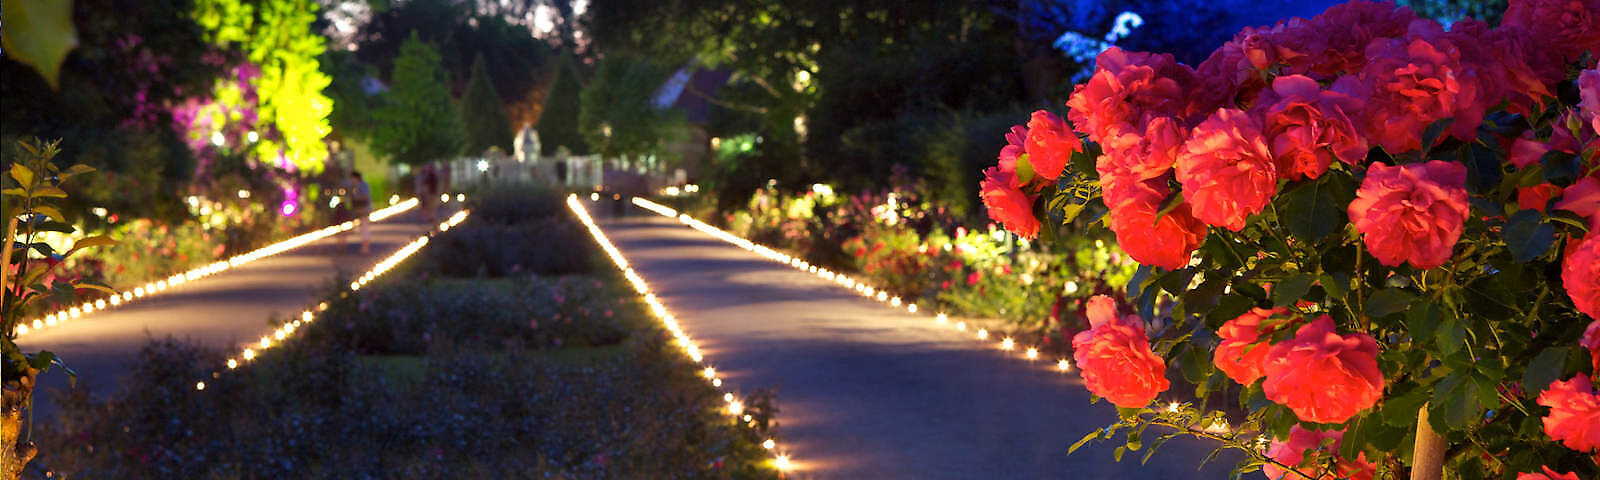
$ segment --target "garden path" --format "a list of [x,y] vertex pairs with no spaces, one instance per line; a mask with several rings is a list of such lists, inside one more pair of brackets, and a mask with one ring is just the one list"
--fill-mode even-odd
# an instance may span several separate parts
[[[721,378],[740,392],[772,387],[777,393],[780,443],[793,455],[797,478],[878,479],[1158,479],[1225,478],[1239,456],[1226,453],[1197,471],[1211,445],[1184,437],[1166,444],[1146,466],[1139,463],[1144,451],[1129,452],[1120,464],[1111,455],[1118,442],[1092,444],[1069,456],[1066,449],[1084,434],[1111,422],[1117,413],[1106,401],[1091,405],[1079,377],[1055,372],[1053,360],[1031,364],[937,324],[927,315],[910,314],[864,298],[834,284],[735,247],[672,220],[630,207],[629,217],[604,219],[599,224],[697,343]],[[612,210],[592,207],[592,213]]]
[[[337,237],[326,238],[274,256],[261,259],[111,310],[97,312],[70,322],[30,333],[17,341],[22,351],[50,350],[61,356],[78,375],[78,388],[88,387],[97,398],[114,391],[132,361],[150,340],[171,337],[221,349],[252,340],[273,329],[267,322],[272,316],[285,317],[303,311],[315,296],[327,290],[333,277],[340,272],[353,276],[365,271],[434,225],[423,221],[422,214],[414,210],[372,225],[370,253],[359,253],[359,230],[342,233],[347,242],[341,252]],[[36,415],[43,420],[55,413],[50,390],[64,391],[69,387],[66,376],[55,370],[42,376],[40,395],[35,396]]]

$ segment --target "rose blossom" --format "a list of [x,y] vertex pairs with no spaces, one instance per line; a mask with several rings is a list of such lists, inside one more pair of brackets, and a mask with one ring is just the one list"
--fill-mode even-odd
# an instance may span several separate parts
[[1322,90],[1315,80],[1301,75],[1286,75],[1274,79],[1270,93],[1264,95],[1264,133],[1268,140],[1281,176],[1292,179],[1316,178],[1326,171],[1335,157],[1348,164],[1358,164],[1364,159],[1369,148],[1364,137],[1357,132],[1352,118],[1361,112],[1363,102],[1358,96],[1360,92],[1359,81],[1350,76],[1341,77],[1330,90]]
[[1005,172],[1002,167],[991,167],[985,171],[985,178],[981,184],[981,198],[987,209],[989,217],[1002,225],[1008,230],[1024,238],[1034,238],[1037,234],[1041,224],[1033,214],[1034,198],[1023,192],[1017,185],[1014,173]]
[[1206,234],[1206,226],[1191,215],[1189,205],[1185,202],[1157,219],[1160,208],[1170,193],[1166,185],[1168,176],[1146,181],[1121,179],[1115,174],[1108,176],[1104,170],[1101,178],[1109,211],[1106,219],[1108,227],[1116,234],[1120,248],[1138,262],[1170,269],[1181,268],[1189,263],[1191,254],[1201,246]]
[[1259,212],[1277,191],[1278,172],[1257,124],[1249,115],[1240,110],[1224,108],[1217,111],[1196,127],[1178,158],[1176,166],[1177,178],[1183,185],[1184,199],[1191,205],[1194,216],[1208,224],[1238,231],[1243,228],[1247,216]]
[[[1574,250],[1569,251],[1564,261],[1561,274],[1563,286],[1579,311],[1594,319],[1600,319],[1600,234],[1591,234]],[[1568,242],[1578,241],[1574,239]]]
[[1393,3],[1356,0],[1332,6],[1311,20],[1309,31],[1300,37],[1309,45],[1302,48],[1310,55],[1304,59],[1313,75],[1319,78],[1330,78],[1341,73],[1353,73],[1361,71],[1367,63],[1365,49],[1375,39],[1398,37],[1405,33],[1409,24],[1418,18],[1408,7],[1396,8]]
[[1264,375],[1262,371],[1264,360],[1271,345],[1257,343],[1261,332],[1261,322],[1274,315],[1288,315],[1289,311],[1283,308],[1270,309],[1254,308],[1239,316],[1224,323],[1217,331],[1222,340],[1214,351],[1214,364],[1230,378],[1243,385],[1248,385]]
[[1080,368],[1087,389],[1094,394],[1103,397],[1119,407],[1128,408],[1144,407],[1154,400],[1156,395],[1168,389],[1169,383],[1165,375],[1165,366],[1161,358],[1152,352],[1145,332],[1137,316],[1131,315],[1119,319],[1114,301],[1109,296],[1097,295],[1089,300],[1087,316],[1092,328],[1075,335],[1073,339],[1074,359]]
[[[1348,480],[1372,480],[1377,466],[1365,459],[1364,451],[1354,461],[1336,457],[1344,431],[1315,431],[1303,429],[1298,425],[1293,425],[1287,441],[1273,440],[1265,454],[1275,461],[1289,466],[1298,467],[1306,460],[1307,454],[1315,451],[1322,456],[1336,458],[1334,467],[1338,478]],[[1271,480],[1295,480],[1305,478],[1297,474],[1291,473],[1274,464],[1268,463],[1262,466],[1264,474]],[[1331,479],[1329,472],[1322,470],[1320,463],[1315,470],[1296,469],[1298,472],[1310,475],[1317,480]]]
[[1027,127],[1026,150],[1033,169],[1038,175],[1048,180],[1056,180],[1074,153],[1083,151],[1081,141],[1059,116],[1044,110],[1034,111]]
[[1019,189],[1023,187],[1017,175],[1017,161],[1026,151],[1025,147],[1028,136],[1026,128],[1022,125],[1015,125],[1004,135],[1008,143],[1001,150],[997,157],[998,161],[997,166],[1000,172],[1009,178],[1008,183],[1010,187]]
[[1578,81],[1581,100],[1579,104],[1581,116],[1588,118],[1591,127],[1596,135],[1600,135],[1600,69],[1589,69],[1581,72]]
[[1471,84],[1464,84],[1457,78],[1461,71],[1460,52],[1449,42],[1434,42],[1421,38],[1408,39],[1377,39],[1365,50],[1370,60],[1360,74],[1368,89],[1369,96],[1364,123],[1367,136],[1391,154],[1396,154],[1420,149],[1420,133],[1435,121],[1451,116],[1457,109],[1459,101],[1469,101],[1474,97]]
[[1362,410],[1373,406],[1382,396],[1384,378],[1376,363],[1377,345],[1373,337],[1364,333],[1341,335],[1335,332],[1333,320],[1326,314],[1299,328],[1292,339],[1273,345],[1267,354],[1264,366],[1265,380],[1263,390],[1266,398],[1290,408],[1301,420],[1320,423],[1342,423]]
[[1543,473],[1536,472],[1530,473],[1519,473],[1515,480],[1580,480],[1575,472],[1561,473],[1557,473],[1548,466],[1542,466]]
[[1550,52],[1560,55],[1563,60],[1574,60],[1588,50],[1600,50],[1600,12],[1600,0],[1511,0],[1504,14],[1502,24],[1524,28],[1538,36],[1540,44]]
[[1517,187],[1517,203],[1521,209],[1531,209],[1544,212],[1550,199],[1561,192],[1561,188],[1549,183],[1545,183],[1530,187]]
[[1573,212],[1581,216],[1593,218],[1600,212],[1600,177],[1591,176],[1580,179],[1562,190],[1562,199],[1555,204],[1554,208]]
[[1104,153],[1103,157],[1110,160],[1113,164],[1140,180],[1145,180],[1160,177],[1169,173],[1182,150],[1185,140],[1184,129],[1176,118],[1165,116],[1149,118],[1142,131],[1120,130],[1110,135],[1100,144]]
[[1549,414],[1542,419],[1545,433],[1553,439],[1574,450],[1581,452],[1590,452],[1600,447],[1600,394],[1596,393],[1587,375],[1579,374],[1568,380],[1552,382],[1548,388],[1537,397],[1536,403],[1550,408]]
[[1513,165],[1520,169],[1538,163],[1543,155],[1551,149],[1550,145],[1532,138],[1532,132],[1530,131],[1512,141],[1509,151],[1509,158]]
[[1421,270],[1440,266],[1450,258],[1454,246],[1461,234],[1468,214],[1467,193],[1464,187],[1466,169],[1462,164],[1442,161],[1430,161],[1422,164],[1412,164],[1393,167],[1377,163],[1370,166],[1355,199],[1348,206],[1349,218],[1363,237],[1369,252],[1386,266],[1397,266],[1408,262]]
[[1117,47],[1112,47],[1096,56],[1096,70],[1088,81],[1075,87],[1067,103],[1069,120],[1092,140],[1098,143],[1119,132],[1128,130],[1141,131],[1148,117],[1164,115],[1188,115],[1189,105],[1186,89],[1197,82],[1193,70],[1177,62],[1172,55],[1125,51]]

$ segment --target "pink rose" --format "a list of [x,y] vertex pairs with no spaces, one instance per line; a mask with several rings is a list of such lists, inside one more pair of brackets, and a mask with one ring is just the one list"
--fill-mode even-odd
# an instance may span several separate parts
[[1048,180],[1056,180],[1070,160],[1072,154],[1083,151],[1082,142],[1059,116],[1044,110],[1034,111],[1027,127],[1026,150],[1029,156],[1029,161],[1037,174]]
[[1373,337],[1364,333],[1341,335],[1335,332],[1333,320],[1326,314],[1299,328],[1294,338],[1274,345],[1269,350],[1265,361],[1263,390],[1267,398],[1288,408],[1304,421],[1323,423],[1342,423],[1362,410],[1372,407],[1382,397],[1384,378],[1376,363],[1377,345]]
[[1265,135],[1268,139],[1281,176],[1292,179],[1316,178],[1326,171],[1334,157],[1354,166],[1364,160],[1369,148],[1364,137],[1357,132],[1353,118],[1360,113],[1364,102],[1357,95],[1361,94],[1359,81],[1352,77],[1341,77],[1330,90],[1322,90],[1315,80],[1302,75],[1288,75],[1275,78],[1270,94],[1264,96]]
[[1550,408],[1549,414],[1543,418],[1544,431],[1547,435],[1571,449],[1581,452],[1588,453],[1600,447],[1600,398],[1587,376],[1580,374],[1568,380],[1552,382],[1550,386],[1537,397],[1536,403]]
[[1587,326],[1583,335],[1580,340],[1580,345],[1589,350],[1591,357],[1591,361],[1594,372],[1600,372],[1600,320],[1594,320]]
[[1003,172],[1000,167],[991,167],[985,171],[985,178],[981,185],[981,197],[990,218],[1001,224],[1008,230],[1024,238],[1034,238],[1037,234],[1041,224],[1033,214],[1034,198],[1026,194],[1016,186],[1015,175]]
[[[1594,69],[1581,71],[1578,81],[1581,100],[1579,104],[1581,115],[1589,120],[1590,125],[1595,134],[1600,135],[1600,70]],[[1600,51],[1595,54],[1600,55]]]
[[1119,180],[1116,175],[1108,176],[1102,173],[1105,200],[1110,210],[1107,215],[1107,225],[1116,234],[1120,248],[1138,262],[1170,269],[1182,268],[1188,264],[1192,253],[1200,247],[1206,235],[1206,226],[1192,216],[1188,203],[1181,204],[1158,219],[1157,214],[1171,192],[1166,185],[1167,177],[1145,181],[1131,180]]
[[1519,473],[1515,480],[1580,480],[1575,472],[1561,473],[1557,473],[1548,466],[1541,466],[1543,473],[1536,472],[1532,473]]
[[1223,324],[1217,331],[1222,340],[1214,351],[1214,364],[1230,378],[1242,385],[1248,385],[1263,376],[1263,365],[1270,345],[1257,342],[1261,333],[1261,322],[1274,315],[1289,315],[1289,310],[1281,308],[1271,309],[1254,308],[1249,311]]
[[[1564,261],[1561,274],[1563,286],[1578,310],[1593,319],[1600,319],[1600,235],[1591,234],[1574,250],[1569,251]],[[1578,241],[1574,239],[1568,242]]]
[[1437,120],[1452,116],[1458,108],[1457,101],[1469,101],[1474,98],[1471,84],[1464,85],[1458,78],[1461,68],[1459,51],[1449,42],[1433,42],[1420,38],[1409,39],[1382,39],[1374,41],[1366,50],[1369,61],[1359,76],[1367,86],[1369,94],[1364,122],[1367,136],[1393,155],[1420,149],[1420,133]]
[[1395,266],[1408,262],[1417,268],[1426,269],[1440,266],[1450,258],[1454,246],[1461,234],[1469,211],[1465,187],[1466,169],[1462,164],[1439,161],[1393,167],[1377,163],[1370,166],[1355,199],[1348,206],[1349,217],[1363,237],[1369,252],[1384,265]]
[[1183,194],[1195,217],[1208,224],[1238,231],[1244,227],[1246,217],[1262,210],[1277,191],[1278,172],[1257,123],[1243,111],[1225,108],[1217,111],[1196,127],[1178,158],[1176,166],[1177,178],[1184,186]]
[[[1372,480],[1377,466],[1365,459],[1363,452],[1354,461],[1336,457],[1344,431],[1316,431],[1303,429],[1298,425],[1293,425],[1287,441],[1273,440],[1265,455],[1284,465],[1299,467],[1308,460],[1308,456],[1327,458],[1335,457],[1334,472],[1325,471],[1323,462],[1319,461],[1313,464],[1311,469],[1297,468],[1298,472],[1310,475],[1317,480],[1331,479],[1330,473],[1334,473],[1338,478],[1346,480]],[[1263,472],[1269,480],[1287,480],[1304,479],[1299,475],[1291,473],[1273,464],[1269,463],[1263,466]]]
[[1147,406],[1160,393],[1168,389],[1169,383],[1165,375],[1165,366],[1161,358],[1153,353],[1141,323],[1134,314],[1119,319],[1113,299],[1102,294],[1089,299],[1088,316],[1091,328],[1075,335],[1072,341],[1075,359],[1080,369],[1088,390],[1120,407],[1135,408]]
[[1524,28],[1538,36],[1541,44],[1546,50],[1564,61],[1575,60],[1586,51],[1600,51],[1600,0],[1512,0],[1505,11],[1502,24]]

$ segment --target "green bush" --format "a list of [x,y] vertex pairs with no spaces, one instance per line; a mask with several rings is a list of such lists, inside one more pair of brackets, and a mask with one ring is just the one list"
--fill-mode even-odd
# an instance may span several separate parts
[[569,220],[561,219],[546,219],[518,225],[483,225],[469,222],[450,234],[437,237],[421,260],[422,270],[452,277],[500,277],[531,273],[545,275],[560,275],[586,273],[592,270],[592,259],[589,253],[592,242],[581,226]]

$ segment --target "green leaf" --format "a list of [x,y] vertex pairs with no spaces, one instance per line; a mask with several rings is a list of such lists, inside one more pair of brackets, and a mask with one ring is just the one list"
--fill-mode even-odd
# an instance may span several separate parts
[[102,235],[98,235],[81,238],[75,241],[73,245],[66,254],[69,256],[81,249],[102,246],[109,246],[116,245],[118,242],[108,236]]
[[1540,162],[1545,172],[1545,181],[1571,180],[1578,178],[1582,171],[1579,157],[1570,153],[1552,150],[1541,156]]
[[4,18],[4,29],[0,29],[0,44],[3,48],[6,56],[31,67],[42,76],[53,89],[58,88],[60,67],[66,56],[78,43],[72,21],[72,2],[68,0],[4,0],[0,5],[0,18]]
[[1466,325],[1458,319],[1452,317],[1443,319],[1436,332],[1436,345],[1440,352],[1446,355],[1450,355],[1459,351],[1465,344],[1467,332]]
[[1427,127],[1423,133],[1421,140],[1421,148],[1424,153],[1428,152],[1437,142],[1440,137],[1454,122],[1454,117],[1450,118],[1445,118],[1434,122]]
[[1428,390],[1424,388],[1419,388],[1412,384],[1412,388],[1404,393],[1385,400],[1381,408],[1380,414],[1385,424],[1397,427],[1414,426],[1418,417],[1418,411],[1429,399]]
[[1275,306],[1292,306],[1305,296],[1309,291],[1315,279],[1312,275],[1305,273],[1298,273],[1275,284],[1272,290],[1273,302]]
[[100,291],[112,295],[116,295],[120,293],[106,285],[90,282],[82,282],[73,284],[73,287],[79,289],[84,289]]
[[65,222],[66,220],[60,210],[53,206],[47,205],[35,205],[33,208],[35,212],[42,214],[58,222]]
[[1068,454],[1071,454],[1091,441],[1101,438],[1105,431],[1102,429],[1096,429],[1083,436],[1082,438],[1074,443],[1069,447]]
[[1536,210],[1528,209],[1523,209],[1511,215],[1502,231],[1502,236],[1514,260],[1521,262],[1530,261],[1543,255],[1550,250],[1555,238],[1553,225],[1543,221],[1543,215]]
[[1317,180],[1304,182],[1283,194],[1279,211],[1279,220],[1294,237],[1313,244],[1344,227],[1346,223],[1348,203],[1354,198],[1355,185],[1346,174],[1331,170]]
[[1522,379],[1523,390],[1531,395],[1544,391],[1551,383],[1559,379],[1563,373],[1566,359],[1569,353],[1570,349],[1563,347],[1551,347],[1543,350],[1529,363]]
[[1016,160],[1016,173],[1019,184],[1026,185],[1030,183],[1037,175],[1029,159],[1029,155],[1024,154],[1018,156]]
[[20,163],[12,163],[10,170],[10,176],[14,179],[24,188],[30,185],[34,182],[34,174],[32,170]]
[[1206,314],[1206,322],[1208,326],[1214,329],[1229,320],[1236,318],[1256,306],[1255,301],[1247,297],[1239,295],[1225,295],[1219,299],[1217,306]]
[[1471,380],[1472,373],[1459,371],[1448,375],[1436,385],[1434,395],[1429,404],[1430,423],[1440,433],[1463,429],[1474,424],[1482,418],[1482,407],[1478,400],[1476,381]]
[[1374,293],[1365,303],[1365,311],[1368,316],[1374,318],[1379,318],[1404,311],[1416,297],[1412,294],[1396,288],[1385,288]]
[[96,169],[87,165],[81,164],[76,164],[63,171],[58,173],[57,175],[60,179],[64,180],[73,176],[83,174],[94,172]]

